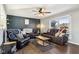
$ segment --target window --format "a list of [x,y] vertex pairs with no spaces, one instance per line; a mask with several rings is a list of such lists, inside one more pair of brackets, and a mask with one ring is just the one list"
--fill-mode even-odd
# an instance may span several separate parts
[[28,25],[29,23],[29,19],[25,19],[25,24]]
[[59,24],[68,23],[69,23],[69,17],[66,16],[59,19]]

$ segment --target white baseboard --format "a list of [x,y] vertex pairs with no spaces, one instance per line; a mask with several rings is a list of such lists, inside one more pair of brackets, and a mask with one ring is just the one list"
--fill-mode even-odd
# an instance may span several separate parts
[[79,45],[79,43],[75,43],[75,42],[68,41],[68,43],[73,43],[71,44]]

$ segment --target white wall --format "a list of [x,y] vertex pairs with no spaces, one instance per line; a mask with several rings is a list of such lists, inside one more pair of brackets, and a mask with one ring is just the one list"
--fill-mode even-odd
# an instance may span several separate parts
[[77,11],[76,11],[72,13],[71,14],[71,18],[72,22],[71,20],[72,26],[71,25],[72,30],[71,28],[72,33],[71,31],[72,37],[73,38],[69,41],[72,43],[77,44],[79,45],[79,10]]
[[41,24],[45,25],[47,27],[42,29],[41,28],[41,32],[46,32],[49,28],[49,21],[58,17],[65,16],[66,15],[70,15],[71,17],[71,36],[72,36],[70,40],[68,41],[75,44],[78,44],[79,46],[79,9],[76,9],[76,10],[65,12],[52,16],[42,19],[41,20]]
[[[3,40],[3,28],[5,31],[7,29],[6,24],[6,15],[4,7],[4,5],[0,4],[0,45]],[[7,37],[4,38],[5,40],[6,38]]]

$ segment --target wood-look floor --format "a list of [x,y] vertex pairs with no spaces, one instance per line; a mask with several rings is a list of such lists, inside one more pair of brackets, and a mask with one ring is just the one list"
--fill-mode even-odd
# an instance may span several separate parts
[[15,53],[18,54],[79,54],[79,46],[77,45],[72,44],[68,43],[67,45],[63,46],[58,45],[54,44],[53,43],[53,47],[49,50],[45,51],[42,51],[33,44],[31,43],[29,43],[28,46],[27,46],[23,48],[17,52]]

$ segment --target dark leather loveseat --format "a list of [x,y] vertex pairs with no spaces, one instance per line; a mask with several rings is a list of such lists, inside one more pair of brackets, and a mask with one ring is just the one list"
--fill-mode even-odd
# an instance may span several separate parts
[[[9,40],[10,41],[16,41],[17,42],[16,47],[18,49],[20,49],[27,45],[30,41],[30,36],[26,35],[21,35],[20,31],[21,33],[20,29],[8,29],[7,32],[7,37]],[[16,35],[20,34],[20,36],[19,37]]]
[[[66,44],[68,40],[68,35],[66,34],[61,37],[55,37],[55,35],[58,31],[58,29],[50,29],[50,31],[46,33],[41,34],[46,37],[50,38],[50,40],[49,41],[57,44],[62,45]],[[66,33],[66,32],[65,31],[65,33]]]

